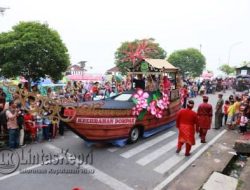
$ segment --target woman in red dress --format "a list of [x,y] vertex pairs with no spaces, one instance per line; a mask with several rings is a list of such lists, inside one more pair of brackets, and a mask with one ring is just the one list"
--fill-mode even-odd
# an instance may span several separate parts
[[185,156],[190,156],[190,152],[192,144],[193,145],[195,145],[195,130],[196,132],[198,131],[197,124],[197,116],[196,112],[192,111],[193,105],[194,107],[194,102],[191,100],[189,100],[186,109],[181,109],[177,115],[176,122],[176,126],[179,130],[178,143],[176,153],[179,153],[183,144],[186,144],[186,149]]

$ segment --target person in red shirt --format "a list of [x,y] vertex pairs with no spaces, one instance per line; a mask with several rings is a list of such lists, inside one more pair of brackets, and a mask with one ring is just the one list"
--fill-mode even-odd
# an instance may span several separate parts
[[178,128],[179,132],[178,139],[178,143],[176,153],[179,153],[181,150],[183,144],[186,144],[186,147],[185,156],[190,156],[190,152],[192,145],[195,145],[195,131],[197,131],[197,116],[196,112],[192,111],[194,104],[193,100],[189,100],[187,106],[187,108],[183,109],[180,110],[177,115],[176,122],[176,127]]
[[187,103],[188,93],[187,85],[184,85],[183,89],[183,93],[184,99],[182,107],[185,108],[186,108],[187,104],[186,106]]
[[211,127],[213,112],[212,105],[208,103],[208,98],[207,96],[203,96],[203,103],[200,104],[198,108],[197,115],[197,122],[199,130],[200,137],[201,139],[201,143],[206,143],[206,136],[207,132]]
[[24,119],[24,123],[25,129],[31,136],[32,142],[34,142],[36,138],[37,129],[34,124],[34,119],[31,113],[27,110],[25,110]]
[[99,91],[98,85],[100,84],[97,82],[95,82],[91,89],[91,90],[93,97],[93,98],[97,96]]
[[123,87],[121,83],[118,83],[117,86],[117,90],[119,94],[123,92]]

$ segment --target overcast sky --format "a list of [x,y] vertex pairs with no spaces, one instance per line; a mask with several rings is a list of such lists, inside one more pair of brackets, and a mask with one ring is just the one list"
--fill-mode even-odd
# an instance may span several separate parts
[[250,0],[72,0],[68,1],[64,0],[0,0],[0,7],[11,7],[6,11],[4,16],[0,16],[0,32],[5,32],[11,30],[11,27],[22,21],[34,21],[47,22],[50,27],[58,31],[63,41],[68,48],[72,65],[83,60],[88,61],[86,66],[93,66],[92,72],[99,73],[103,73],[108,69],[114,66],[114,53],[122,42],[152,37],[155,38],[162,48],[166,50],[169,56],[173,51],[190,47],[200,49],[201,43],[201,51],[206,58],[207,68],[218,74],[218,66],[224,63],[228,63],[228,57],[230,56],[229,65],[237,65],[244,61],[250,61]]

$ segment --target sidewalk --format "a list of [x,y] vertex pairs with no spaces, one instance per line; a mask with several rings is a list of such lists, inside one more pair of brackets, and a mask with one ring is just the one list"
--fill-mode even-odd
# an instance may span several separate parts
[[[231,159],[233,158],[235,151],[233,148],[234,146],[235,140],[239,138],[239,134],[236,130],[232,131],[227,131],[212,145],[198,158],[180,175],[177,177],[166,187],[163,189],[172,190],[199,190],[208,179],[214,171],[222,172]],[[249,187],[245,189],[250,189]],[[250,179],[249,177],[248,175],[248,179]]]

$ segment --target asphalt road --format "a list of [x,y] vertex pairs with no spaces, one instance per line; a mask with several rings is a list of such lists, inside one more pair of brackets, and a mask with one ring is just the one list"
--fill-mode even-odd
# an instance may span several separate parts
[[[178,155],[175,153],[178,133],[175,127],[173,127],[156,135],[140,140],[135,144],[131,144],[120,148],[109,145],[99,145],[88,147],[83,140],[70,131],[66,132],[64,136],[59,136],[50,142],[44,142],[36,144],[31,144],[22,149],[17,150],[20,162],[16,171],[8,175],[0,174],[0,190],[11,190],[15,189],[22,190],[48,190],[70,190],[74,187],[79,187],[85,190],[108,190],[112,189],[117,190],[145,190],[160,189],[169,183],[196,159],[205,150],[223,133],[223,129],[218,130],[212,129],[208,132],[207,144],[202,144],[197,140],[191,151],[192,155],[189,157],[184,157],[184,150]],[[213,95],[209,95],[209,102],[214,106],[217,100],[217,94]],[[195,111],[198,105],[202,101],[201,97],[194,98],[195,104]],[[230,93],[228,92],[224,95],[224,99],[228,98]]]

